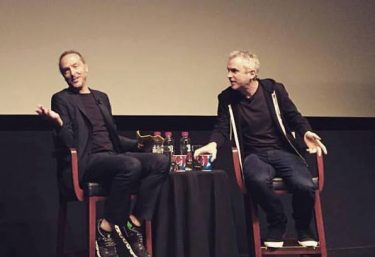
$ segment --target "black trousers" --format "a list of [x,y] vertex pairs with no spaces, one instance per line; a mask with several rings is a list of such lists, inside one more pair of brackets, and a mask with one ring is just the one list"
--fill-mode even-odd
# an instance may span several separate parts
[[104,206],[104,217],[110,222],[121,226],[126,224],[130,211],[130,194],[136,190],[137,194],[137,201],[133,213],[138,218],[148,220],[152,219],[162,183],[167,178],[169,170],[169,161],[166,156],[159,154],[129,152],[125,153],[99,152],[91,155],[84,178],[85,181],[98,182],[103,184],[108,187],[109,193]]
[[272,150],[258,154],[250,154],[245,158],[243,166],[246,185],[255,201],[260,205],[267,215],[267,220],[270,226],[274,226],[285,225],[287,221],[286,217],[284,213],[282,204],[278,196],[271,190],[272,180],[276,175],[284,179],[289,191],[293,194],[292,202],[293,212],[293,216],[295,223],[297,229],[303,229],[309,226],[313,216],[313,209],[315,197],[315,187],[312,180],[312,176],[305,162],[298,156],[289,152],[281,150]]

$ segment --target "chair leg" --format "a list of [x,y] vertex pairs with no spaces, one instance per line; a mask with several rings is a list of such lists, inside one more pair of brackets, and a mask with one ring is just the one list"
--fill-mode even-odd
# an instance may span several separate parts
[[59,205],[58,216],[57,238],[56,250],[57,256],[58,257],[63,257],[64,255],[64,242],[65,234],[66,222],[67,206],[67,202],[65,201],[60,201]]
[[[297,248],[291,249],[283,249],[273,250],[272,252],[268,251],[264,252],[265,255],[298,255],[302,257],[314,255],[319,255],[322,257],[327,257],[327,250],[325,236],[323,218],[321,204],[320,196],[320,192],[317,190],[315,193],[315,198],[314,211],[316,230],[318,235],[319,243],[319,249],[316,250],[312,249]],[[247,209],[247,213],[249,213],[251,217],[251,223],[253,240],[252,241],[254,248],[254,257],[262,257],[262,248],[261,241],[260,224],[258,214],[258,206],[252,200],[249,195],[245,199],[245,205]]]
[[145,221],[145,226],[146,242],[146,249],[148,253],[152,256],[152,230],[151,221]]
[[257,206],[249,196],[248,199],[250,210],[252,226],[253,243],[254,249],[255,257],[261,257],[262,255],[261,242],[261,236],[259,219],[258,214],[258,208]]
[[98,199],[95,197],[89,197],[88,202],[87,200],[88,207],[87,205],[88,223],[88,247],[89,257],[95,257],[96,243],[96,215],[96,204]]
[[317,190],[316,189],[315,196],[315,207],[314,205],[315,218],[316,228],[318,236],[319,243],[320,245],[321,257],[327,257],[327,251],[325,235],[323,219],[321,204],[320,196],[320,192]]

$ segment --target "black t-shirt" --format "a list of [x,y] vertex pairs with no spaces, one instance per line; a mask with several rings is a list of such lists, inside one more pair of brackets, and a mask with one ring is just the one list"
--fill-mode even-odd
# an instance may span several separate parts
[[92,126],[92,141],[91,152],[93,153],[107,151],[114,151],[113,145],[107,128],[102,114],[92,94],[79,94],[86,111],[86,113]]
[[240,102],[239,107],[240,121],[243,138],[245,156],[251,153],[257,153],[277,149],[283,149],[283,144],[281,140],[280,135],[276,130],[274,122],[272,118],[265,99],[263,88],[260,85],[254,95],[249,98],[243,97]]

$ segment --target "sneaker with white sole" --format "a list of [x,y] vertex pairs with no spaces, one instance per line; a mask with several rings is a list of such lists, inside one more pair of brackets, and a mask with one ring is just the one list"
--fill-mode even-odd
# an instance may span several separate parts
[[123,247],[127,252],[128,255],[132,257],[150,257],[145,248],[143,240],[143,237],[141,233],[137,227],[128,228],[128,226],[127,225],[123,226],[119,226],[115,225],[115,230],[119,238],[121,239]]
[[275,226],[271,226],[269,227],[267,237],[265,241],[264,240],[264,244],[266,247],[275,248],[279,248],[283,247],[284,241],[284,237],[286,229],[285,225],[283,224],[281,225]]
[[315,238],[310,228],[305,228],[303,229],[299,228],[298,230],[297,228],[298,244],[304,247],[317,247],[318,245],[318,243]]
[[113,237],[113,233],[111,232],[107,232],[103,230],[100,227],[101,221],[100,219],[97,223],[96,238],[96,257],[119,257],[116,246],[116,243]]

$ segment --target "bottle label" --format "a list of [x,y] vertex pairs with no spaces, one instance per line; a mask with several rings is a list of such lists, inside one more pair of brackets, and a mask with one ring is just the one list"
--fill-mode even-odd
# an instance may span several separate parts
[[163,152],[163,147],[160,145],[157,144],[153,145],[152,149],[152,153],[162,154]]

